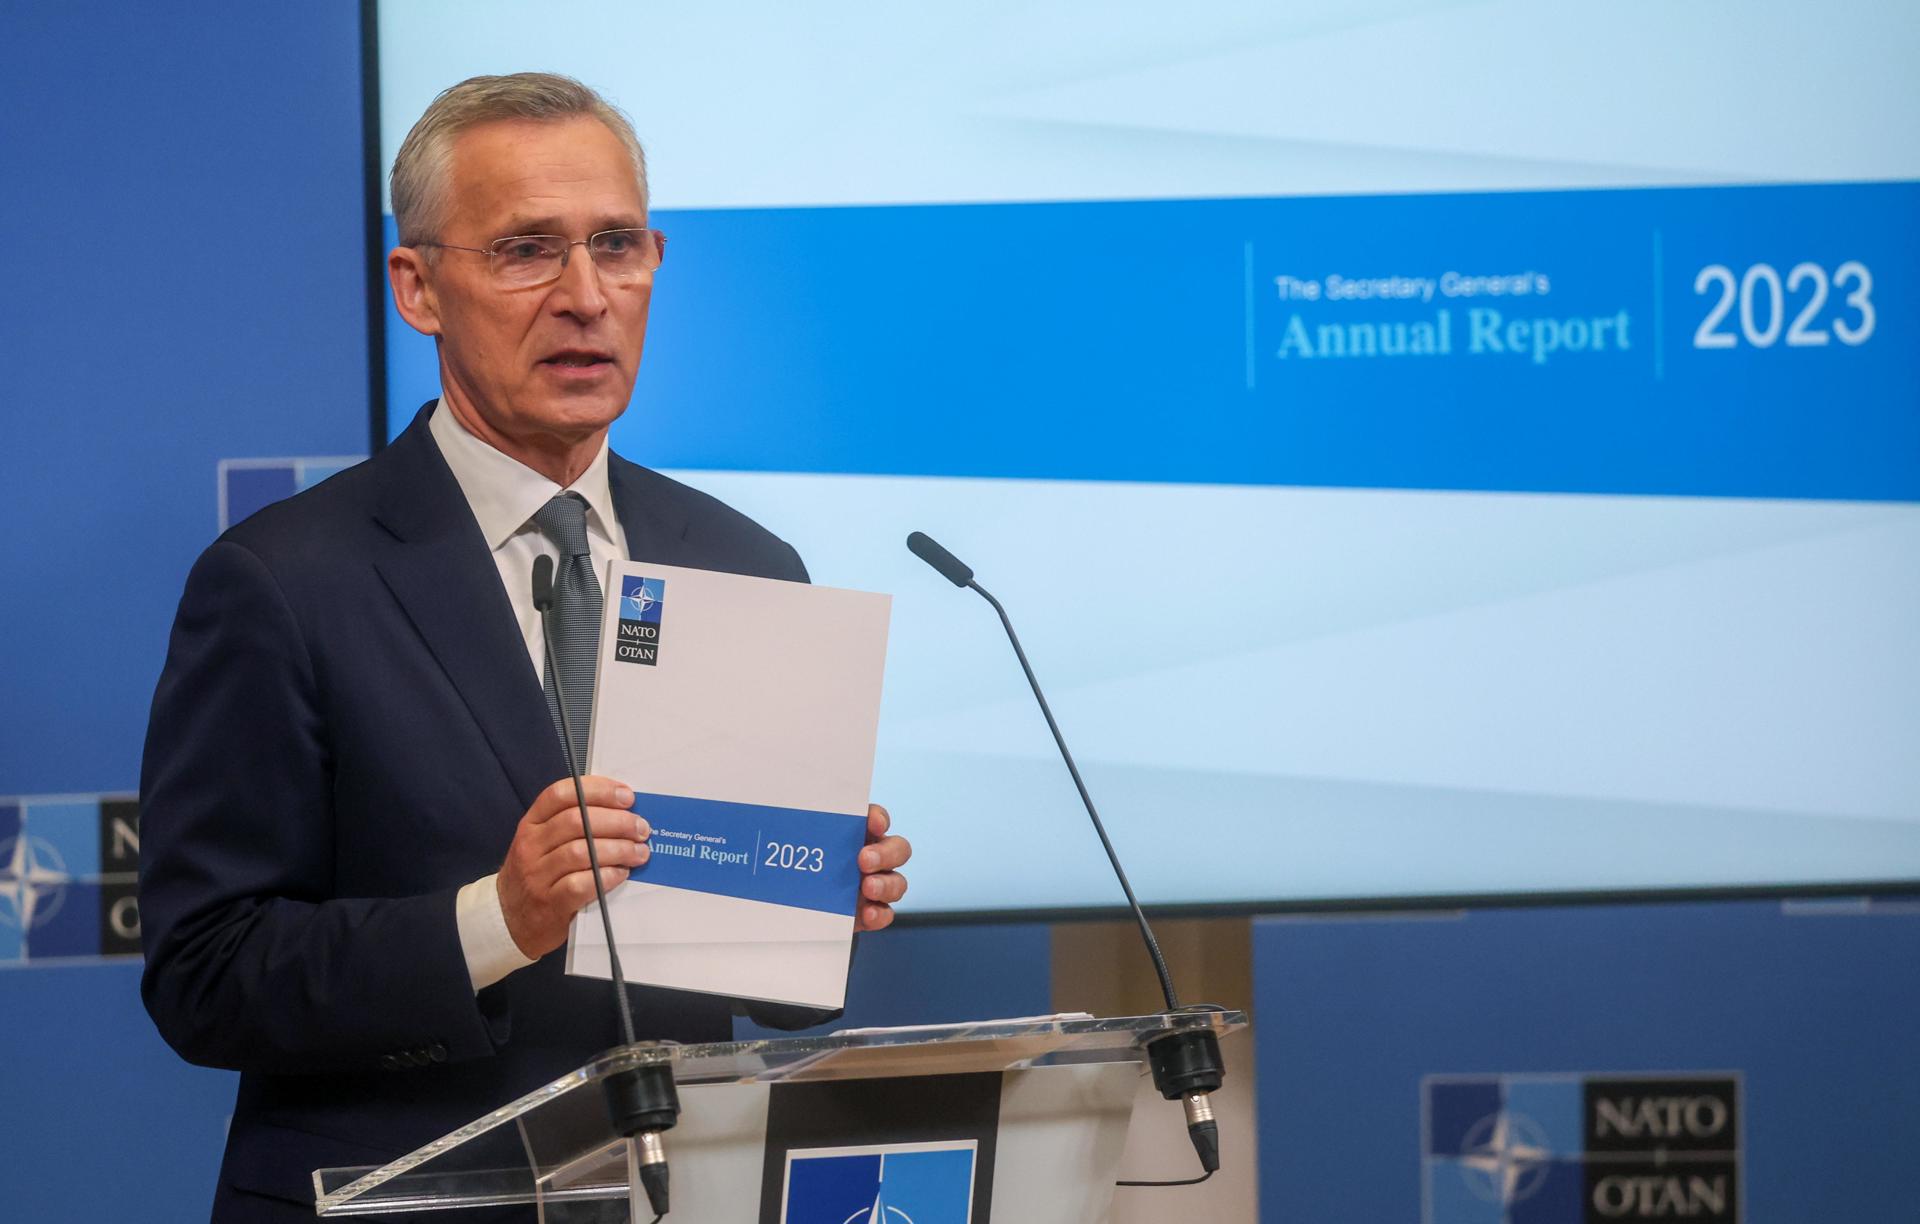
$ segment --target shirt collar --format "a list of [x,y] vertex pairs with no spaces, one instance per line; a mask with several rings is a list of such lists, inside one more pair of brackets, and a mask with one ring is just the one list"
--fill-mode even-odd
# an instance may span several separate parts
[[428,429],[467,500],[490,550],[495,550],[528,525],[533,514],[558,493],[570,490],[588,503],[588,527],[610,542],[618,539],[608,475],[608,446],[604,439],[592,461],[567,490],[473,435],[442,403],[435,406]]

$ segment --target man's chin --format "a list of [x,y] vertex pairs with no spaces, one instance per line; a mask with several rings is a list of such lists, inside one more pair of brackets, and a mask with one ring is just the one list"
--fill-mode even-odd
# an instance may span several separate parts
[[583,433],[605,429],[625,411],[631,396],[631,385],[617,379],[589,388],[576,386],[561,390],[543,388],[522,405],[522,415],[530,417],[557,431]]

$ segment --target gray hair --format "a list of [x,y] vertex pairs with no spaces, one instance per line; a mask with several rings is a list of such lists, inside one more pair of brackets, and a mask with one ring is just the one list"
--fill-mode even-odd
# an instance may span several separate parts
[[474,76],[440,92],[412,128],[397,153],[391,175],[391,198],[401,246],[435,240],[446,221],[453,145],[460,133],[484,123],[514,119],[553,121],[582,116],[598,119],[625,144],[633,163],[643,208],[648,198],[644,152],[627,116],[595,91],[573,78],[549,73]]

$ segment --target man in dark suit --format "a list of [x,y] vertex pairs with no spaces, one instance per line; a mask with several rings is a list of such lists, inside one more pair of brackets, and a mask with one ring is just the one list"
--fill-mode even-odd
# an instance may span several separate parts
[[[592,895],[586,848],[543,675],[527,580],[532,561],[570,531],[597,566],[613,555],[804,582],[807,574],[792,547],[714,499],[608,453],[605,434],[632,394],[663,239],[647,228],[643,160],[623,116],[576,82],[528,74],[463,82],[435,100],[396,159],[393,200],[402,238],[388,265],[400,313],[439,344],[443,394],[381,455],[232,529],[205,552],[190,574],[154,702],[142,779],[143,997],[161,1033],[188,1060],[243,1072],[213,1217],[218,1221],[312,1219],[311,1169],[385,1162],[569,1070],[620,1039],[604,983],[564,976],[559,955],[572,916]],[[589,815],[607,886],[646,860],[646,832],[625,779],[588,778]],[[635,1027],[647,1038],[727,1040],[733,1006],[725,999],[632,987]],[[890,922],[910,849],[871,808],[857,926],[872,931]]]

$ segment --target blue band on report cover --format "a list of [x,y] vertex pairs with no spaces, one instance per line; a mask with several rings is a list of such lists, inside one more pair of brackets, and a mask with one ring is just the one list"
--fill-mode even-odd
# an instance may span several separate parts
[[867,817],[833,813],[639,793],[630,809],[647,821],[651,829],[649,861],[631,874],[635,881],[848,916],[856,912],[859,881],[858,853],[865,843]]

